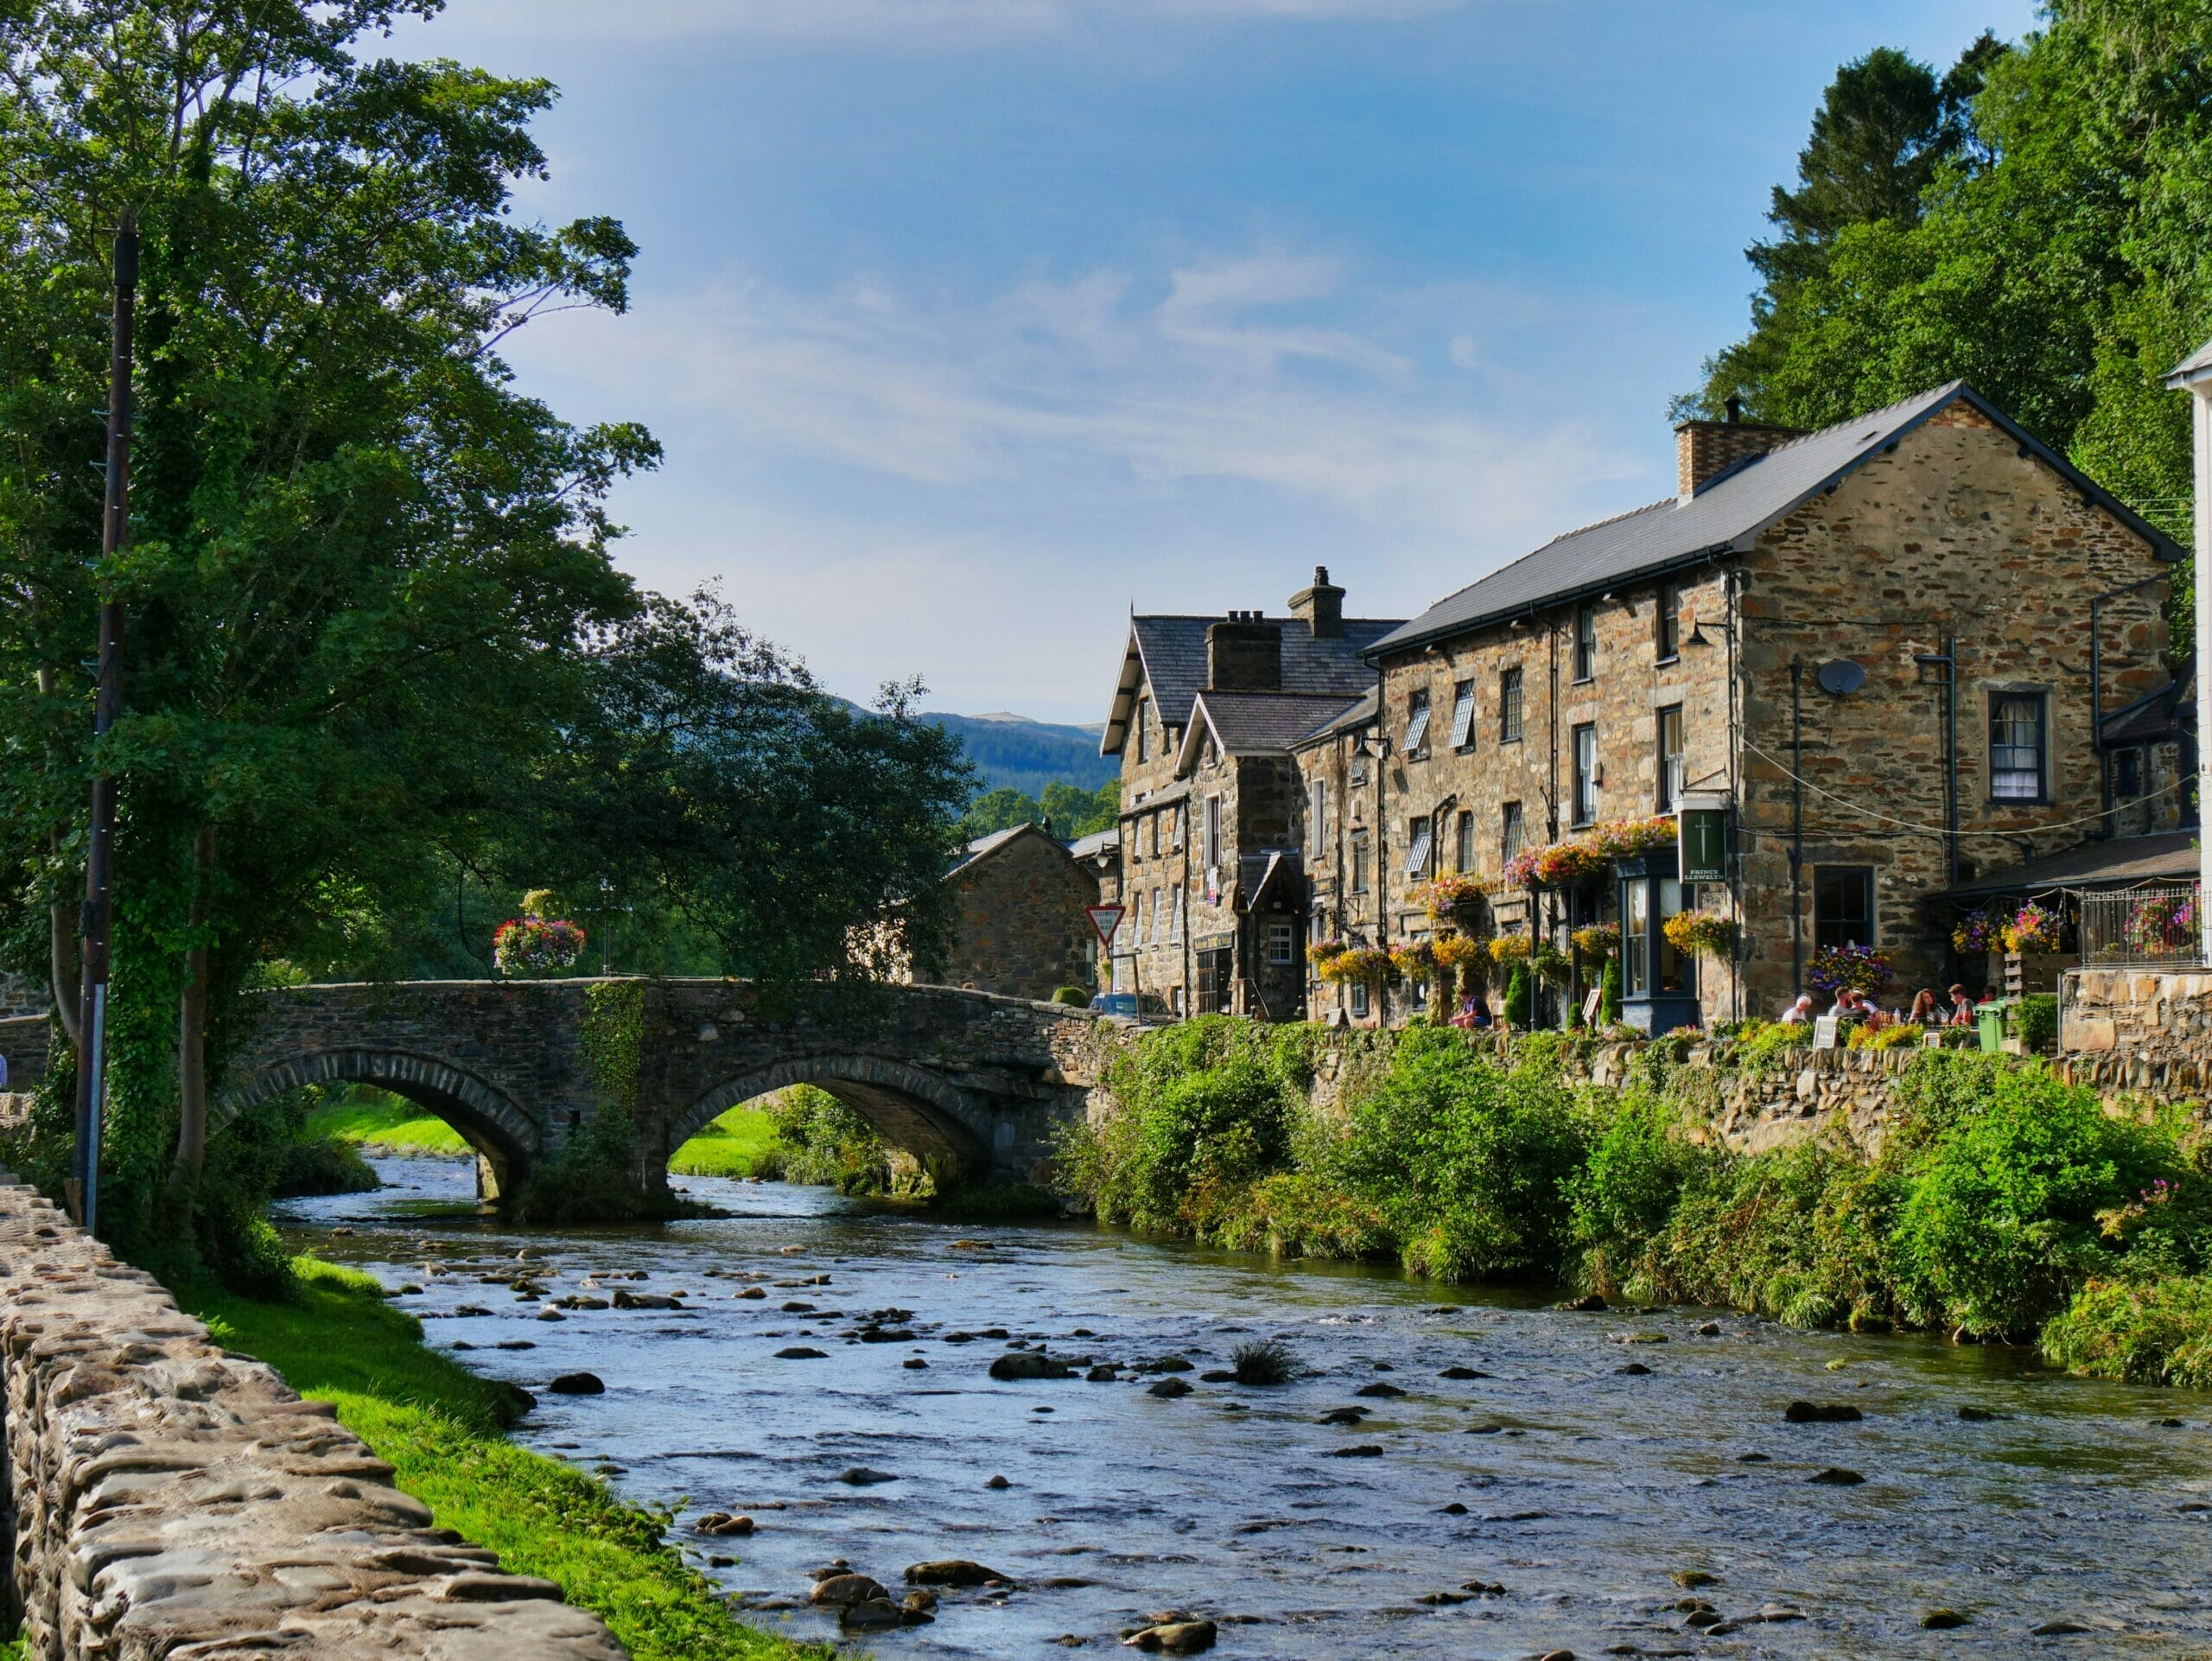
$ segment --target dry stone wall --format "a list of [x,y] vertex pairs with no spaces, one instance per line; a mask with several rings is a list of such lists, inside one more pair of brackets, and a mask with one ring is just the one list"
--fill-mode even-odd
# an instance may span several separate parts
[[13,1597],[29,1661],[230,1661],[289,1655],[325,1661],[617,1661],[624,1653],[595,1616],[566,1607],[552,1582],[502,1573],[494,1556],[435,1526],[427,1507],[391,1486],[391,1470],[338,1423],[330,1407],[301,1400],[268,1366],[219,1349],[149,1276],[119,1263],[31,1189],[0,1185],[0,1375],[4,1375],[5,1495],[0,1521],[14,1569]]
[[2064,977],[2061,992],[2060,1071],[2071,1080],[2108,1091],[2133,1091],[2165,1101],[2202,1101],[2212,1085],[2212,972],[2177,972],[2126,968],[2072,971]]

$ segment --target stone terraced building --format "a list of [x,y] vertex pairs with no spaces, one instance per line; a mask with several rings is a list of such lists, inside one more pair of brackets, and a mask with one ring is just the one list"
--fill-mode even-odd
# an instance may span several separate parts
[[[1411,891],[1438,873],[1467,872],[1487,894],[1478,930],[1529,931],[1568,951],[1573,926],[1607,920],[1620,925],[1628,1018],[1655,1030],[1784,1009],[1821,947],[1872,945],[1894,962],[1893,999],[1980,973],[1950,949],[1951,892],[2105,837],[2172,830],[2194,811],[2183,786],[2194,772],[2193,716],[2165,668],[2165,572],[2183,550],[1964,384],[1954,383],[1815,433],[1703,420],[1678,426],[1678,493],[1669,499],[1559,538],[1370,642],[1362,655],[1380,671],[1378,729],[1316,736],[1299,748],[1314,909],[1307,930],[1374,945],[1421,938],[1433,926]],[[1514,853],[1611,822],[1674,814],[1687,793],[1726,816],[1723,880],[1684,885],[1669,849],[1575,883],[1536,892],[1503,881]],[[1667,944],[1664,919],[1694,908],[1732,920],[1737,938],[1722,956],[1691,957]],[[1573,996],[1595,973],[1578,962]]]

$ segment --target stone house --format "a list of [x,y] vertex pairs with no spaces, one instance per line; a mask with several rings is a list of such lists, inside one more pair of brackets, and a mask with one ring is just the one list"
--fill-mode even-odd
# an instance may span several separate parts
[[[1619,925],[1628,1017],[1655,1030],[1783,1009],[1820,948],[1868,945],[1892,959],[1897,996],[1974,973],[1951,950],[1946,892],[2106,833],[2168,828],[2180,818],[2183,750],[2164,666],[2164,570],[2183,550],[1961,382],[1814,433],[1703,420],[1679,425],[1676,495],[1562,537],[1448,597],[1366,649],[1382,679],[1362,836],[1347,817],[1312,825],[1317,785],[1345,799],[1358,747],[1347,735],[1303,745],[1314,894],[1338,896],[1309,931],[1365,926],[1404,941],[1429,927],[1410,890],[1437,872],[1466,872],[1491,891],[1483,929],[1529,930],[1568,951],[1574,926],[1605,919]],[[1686,797],[1720,815],[1715,881],[1682,883],[1671,845],[1578,882],[1532,892],[1504,882],[1513,854],[1611,822],[1675,815]],[[1719,957],[1676,952],[1662,932],[1669,915],[1707,909],[1734,923],[1735,941]],[[1596,968],[1576,962],[1567,996],[1578,997]]]
[[1097,983],[1097,941],[1086,910],[1099,902],[1099,883],[1094,872],[1040,825],[1023,824],[977,839],[944,879],[954,894],[955,916],[950,951],[926,977],[938,983],[1046,1002],[1061,987],[1074,985],[1090,991]]
[[1157,997],[1175,1014],[1227,1010],[1275,1020],[1304,1013],[1302,926],[1308,913],[1300,769],[1292,748],[1373,691],[1376,676],[1363,651],[1400,625],[1396,620],[1346,619],[1343,590],[1317,568],[1313,583],[1290,599],[1288,617],[1270,619],[1257,610],[1209,615],[1134,615],[1101,749],[1122,767],[1117,892],[1127,910],[1112,954],[1112,990]]

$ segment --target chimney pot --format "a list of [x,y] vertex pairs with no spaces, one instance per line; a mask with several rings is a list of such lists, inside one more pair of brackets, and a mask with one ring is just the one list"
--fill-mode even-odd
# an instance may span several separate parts
[[1678,447],[1678,498],[1687,503],[1714,476],[1749,457],[1762,455],[1790,440],[1803,436],[1802,429],[1744,423],[1741,418],[1741,398],[1732,394],[1726,402],[1726,420],[1687,420],[1675,427]]
[[1313,584],[1290,597],[1289,610],[1293,618],[1306,624],[1313,639],[1336,639],[1344,636],[1343,601],[1345,590],[1330,582],[1326,567],[1316,566]]
[[1210,690],[1281,690],[1282,624],[1262,620],[1256,613],[1231,611],[1226,620],[1211,625],[1207,632],[1207,686]]

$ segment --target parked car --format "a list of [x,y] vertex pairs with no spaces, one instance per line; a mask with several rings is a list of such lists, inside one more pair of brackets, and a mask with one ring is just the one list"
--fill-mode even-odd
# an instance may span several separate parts
[[1173,1012],[1163,999],[1154,994],[1117,992],[1100,994],[1093,999],[1091,1007],[1101,1013],[1132,1019],[1166,1021],[1173,1019]]

